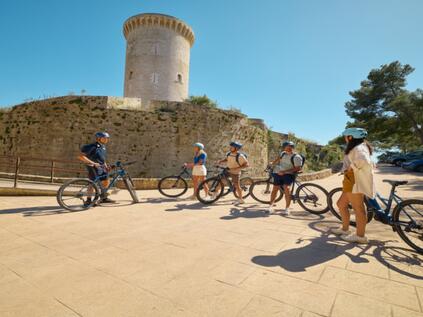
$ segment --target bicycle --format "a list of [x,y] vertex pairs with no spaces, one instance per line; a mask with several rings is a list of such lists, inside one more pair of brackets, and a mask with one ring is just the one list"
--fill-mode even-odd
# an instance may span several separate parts
[[[313,214],[323,214],[329,211],[327,200],[328,193],[322,186],[312,183],[301,183],[297,177],[298,173],[296,173],[294,182],[291,187],[291,195],[293,203],[298,203],[305,210]],[[264,172],[268,173],[268,178],[256,181],[250,186],[250,193],[252,198],[261,203],[266,204],[270,204],[271,199],[272,185],[274,185],[273,172],[273,166],[267,166]],[[284,192],[281,187],[274,202],[278,202],[283,198]]]
[[182,177],[184,176],[189,177],[189,173],[187,167],[183,166],[179,174],[177,175],[167,176],[161,179],[158,184],[158,189],[161,194],[167,197],[174,198],[179,197],[183,195],[187,192],[188,188],[188,182]]
[[[98,176],[93,180],[79,178],[70,180],[64,183],[59,189],[56,196],[58,204],[63,208],[70,211],[79,211],[86,210],[96,205],[102,194],[106,194],[116,184],[119,179],[122,179],[126,187],[129,192],[134,203],[138,203],[139,201],[132,179],[124,167],[136,163],[136,161],[125,163],[118,161],[111,166],[113,170],[109,173],[109,177],[112,178],[108,187],[104,189],[100,178],[102,176]],[[86,201],[91,197],[91,202]]]
[[[217,175],[209,178],[200,183],[197,192],[197,198],[201,203],[206,204],[211,204],[232,192],[237,199],[238,197],[235,188],[230,178],[229,168],[220,166],[215,166],[218,170]],[[243,199],[247,198],[250,195],[249,188],[254,181],[249,177],[244,177],[240,179],[240,184],[243,195],[242,196]],[[225,185],[227,185],[227,189],[225,191]]]
[[[365,197],[365,204],[367,212],[367,222],[369,222],[374,218],[375,220],[392,227],[393,231],[397,233],[403,241],[419,253],[423,254],[423,200],[415,199],[410,199],[404,200],[396,194],[396,187],[409,183],[407,181],[385,180],[382,181],[391,185],[390,193],[388,198],[384,198],[378,192],[374,199]],[[342,193],[342,188],[335,188],[328,194],[328,203],[331,213],[340,220],[342,220],[339,210],[334,204],[337,199],[339,194]],[[353,208],[349,206],[350,215],[354,216]],[[356,221],[351,220],[350,223],[352,226],[356,226]],[[383,208],[379,203],[383,204]]]

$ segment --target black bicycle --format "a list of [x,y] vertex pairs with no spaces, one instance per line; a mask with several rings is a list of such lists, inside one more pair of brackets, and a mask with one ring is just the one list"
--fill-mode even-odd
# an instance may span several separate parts
[[187,167],[183,166],[179,174],[177,175],[167,176],[161,179],[158,184],[158,189],[161,194],[167,197],[174,198],[179,197],[183,195],[187,192],[188,188],[188,183],[184,177],[184,176],[188,178],[190,177]]
[[[237,199],[238,197],[235,188],[231,180],[231,176],[227,167],[215,166],[218,171],[217,175],[209,178],[200,183],[197,192],[197,199],[204,204],[211,204],[217,201],[222,197],[227,195],[232,192]],[[240,185],[242,192],[242,197],[244,200],[246,198],[251,194],[249,189],[253,181],[250,177],[241,177],[240,180]]]
[[[324,188],[319,185],[312,183],[301,183],[296,176],[294,182],[291,188],[292,203],[298,203],[303,209],[313,214],[321,214],[326,213],[329,209],[327,201],[328,193]],[[274,184],[273,173],[273,166],[269,166],[264,170],[268,174],[268,178],[256,181],[250,186],[250,193],[252,198],[261,203],[270,205],[272,188]],[[283,198],[284,192],[281,187],[277,194],[275,202],[279,201]]]
[[[136,163],[136,161],[125,163],[118,161],[115,164],[111,165],[112,170],[108,176],[112,179],[108,187],[104,188],[101,180],[101,176],[97,176],[94,180],[76,178],[78,179],[73,179],[64,183],[59,189],[56,196],[58,204],[64,209],[72,211],[79,211],[89,209],[97,204],[102,194],[105,195],[110,190],[115,187],[118,180],[121,179],[129,192],[134,203],[138,203],[139,201],[132,179],[124,167]],[[89,197],[91,201],[88,200]]]
[[[367,221],[369,222],[374,219],[392,227],[393,231],[397,232],[403,241],[418,252],[423,254],[423,200],[415,199],[410,199],[404,200],[396,194],[396,187],[409,183],[407,181],[385,180],[382,181],[391,184],[390,194],[388,200],[377,193],[375,199],[365,198],[365,204],[367,212]],[[341,215],[336,203],[342,193],[342,188],[335,188],[328,194],[328,202],[331,213],[336,217],[341,220]],[[354,210],[349,206],[349,210],[351,218],[350,223],[353,227],[356,225]]]

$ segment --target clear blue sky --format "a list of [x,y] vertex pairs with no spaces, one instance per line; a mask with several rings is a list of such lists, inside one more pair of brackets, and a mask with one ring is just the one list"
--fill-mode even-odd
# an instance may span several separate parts
[[215,0],[211,1],[191,0],[68,0],[10,0],[0,2],[0,105],[6,106],[21,103],[25,98],[66,94],[71,91],[77,93],[84,88],[89,95],[122,95],[125,48],[122,25],[127,17],[144,12],[155,12],[173,15],[184,20],[193,27],[197,38],[191,54],[190,94],[205,94],[218,101],[221,106],[235,106],[251,117],[263,118],[267,125],[278,131],[285,132],[291,131],[302,137],[325,143],[340,133],[348,119],[344,110],[344,104],[349,98],[348,92],[357,88],[370,69],[395,60],[410,64],[417,69],[409,78],[409,89],[423,88],[423,0]]

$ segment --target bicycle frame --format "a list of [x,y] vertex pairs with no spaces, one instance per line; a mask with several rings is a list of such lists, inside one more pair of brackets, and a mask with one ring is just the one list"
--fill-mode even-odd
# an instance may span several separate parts
[[112,187],[114,187],[116,183],[119,178],[122,178],[127,175],[126,171],[120,163],[117,163],[115,167],[117,169],[109,173],[109,180],[111,177],[111,180],[107,188],[104,188],[101,178],[101,176],[98,176],[92,181],[99,186],[101,190],[105,192],[109,191]]

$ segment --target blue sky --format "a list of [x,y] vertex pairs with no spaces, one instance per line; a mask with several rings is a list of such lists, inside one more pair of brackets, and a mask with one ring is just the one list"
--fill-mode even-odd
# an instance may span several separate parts
[[218,101],[222,107],[235,106],[251,117],[263,118],[267,125],[278,131],[295,133],[299,136],[325,143],[341,132],[349,118],[345,115],[344,104],[349,98],[348,92],[357,88],[370,69],[395,60],[412,65],[416,70],[409,78],[409,89],[423,88],[423,60],[422,21],[423,0],[232,0],[148,0],[144,1],[126,0],[42,0],[36,1],[10,0],[0,2],[0,105],[7,106],[19,103],[28,98],[75,93],[85,89],[89,95],[122,95],[125,49],[122,25],[126,18],[142,12],[157,12],[173,15],[184,20],[194,29],[196,40],[191,53],[190,94],[205,94]]

